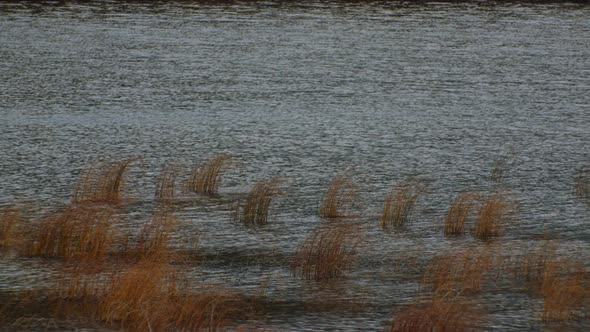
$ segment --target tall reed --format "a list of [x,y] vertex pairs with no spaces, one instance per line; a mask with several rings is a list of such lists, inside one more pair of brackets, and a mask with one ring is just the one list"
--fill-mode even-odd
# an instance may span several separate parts
[[121,201],[123,189],[125,185],[125,176],[128,169],[132,163],[139,158],[130,158],[112,162],[98,162],[91,165],[86,169],[83,172],[75,190],[72,201],[75,203],[88,202],[116,202]]
[[216,195],[221,181],[221,173],[231,164],[231,156],[224,154],[215,157],[205,163],[204,165],[200,166],[195,165],[188,180],[187,185],[188,190],[192,192],[210,195],[211,196]]
[[176,186],[177,170],[175,166],[169,165],[161,169],[160,173],[156,181],[156,187],[155,198],[161,199],[174,198],[176,195]]
[[326,192],[323,197],[320,209],[320,217],[327,218],[333,218],[344,217],[349,214],[355,199],[357,191],[356,186],[352,180],[348,175],[337,175],[332,180]]
[[445,218],[444,234],[448,236],[465,235],[465,225],[470,213],[474,207],[477,199],[478,199],[478,195],[471,193],[461,193],[453,201]]
[[329,225],[319,227],[308,237],[297,251],[291,261],[291,269],[294,275],[310,280],[319,280],[330,279],[340,277],[350,270],[357,254],[357,249],[360,243],[361,238],[358,226],[354,225]]
[[513,208],[513,204],[507,200],[506,196],[502,194],[493,194],[484,198],[479,209],[473,232],[473,236],[481,240],[486,241],[498,236],[499,236],[509,214]]
[[407,183],[391,190],[385,199],[383,212],[380,221],[381,228],[398,227],[403,225],[409,221],[415,208],[416,203],[419,196],[423,191],[423,189],[419,183]]
[[280,187],[282,181],[277,178],[272,178],[268,179],[263,179],[258,181],[247,196],[244,203],[238,202],[235,212],[234,219],[238,220],[247,225],[263,225],[268,223],[268,215],[273,202],[277,197],[283,194],[283,192]]
[[113,216],[113,211],[107,208],[98,206],[69,206],[62,211],[50,215],[43,218],[39,227],[33,230],[33,238],[26,244],[25,253],[32,256],[92,259],[98,259],[103,257],[108,253],[113,237],[113,231],[111,227],[111,220]]

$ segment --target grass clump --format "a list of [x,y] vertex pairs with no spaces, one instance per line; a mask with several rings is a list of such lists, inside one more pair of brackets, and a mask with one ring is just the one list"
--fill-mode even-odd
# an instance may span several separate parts
[[128,253],[141,259],[147,259],[169,261],[172,257],[172,249],[170,246],[170,241],[175,227],[179,222],[171,211],[162,210],[164,211],[156,211],[151,219],[145,223],[139,235],[134,248],[128,251]]
[[323,198],[320,210],[320,217],[327,218],[332,218],[345,217],[348,215],[356,196],[356,187],[351,178],[346,175],[338,175],[333,178]]
[[291,269],[295,275],[308,280],[320,280],[336,278],[344,275],[351,267],[356,257],[357,252],[357,248],[361,240],[358,227],[354,225],[332,225],[321,227],[317,229],[308,237],[297,251],[291,262]]
[[274,200],[283,193],[280,187],[282,181],[277,178],[272,178],[268,179],[263,179],[258,181],[247,196],[245,201],[243,204],[240,200],[235,207],[234,219],[240,221],[246,225],[263,225],[268,223],[268,217],[270,209]]
[[156,181],[156,190],[155,197],[158,199],[165,199],[174,198],[176,195],[176,184],[177,172],[176,167],[169,165],[161,169],[160,173]]
[[192,192],[209,195],[210,196],[216,195],[221,181],[221,175],[224,169],[228,167],[231,161],[231,156],[223,154],[213,158],[200,167],[195,165],[187,182],[187,189]]
[[26,244],[25,253],[31,256],[90,259],[98,259],[103,257],[108,253],[113,237],[113,231],[111,227],[111,220],[113,216],[112,210],[98,206],[69,206],[62,211],[43,218],[39,227],[33,230],[33,238]]
[[478,196],[473,193],[460,193],[453,201],[445,218],[444,233],[447,236],[456,236],[465,234],[465,224],[469,217],[469,215],[476,202]]
[[402,226],[410,220],[416,204],[419,195],[423,192],[423,188],[417,184],[408,183],[391,190],[385,199],[383,212],[380,221],[381,228],[386,228],[394,226],[397,227]]
[[125,176],[127,171],[130,166],[138,158],[131,158],[112,162],[98,162],[91,165],[83,171],[74,193],[72,201],[75,203],[90,202],[105,202],[110,203],[119,202],[122,198],[122,194],[125,183]]
[[509,214],[513,210],[513,205],[508,201],[504,195],[500,194],[494,194],[484,197],[479,208],[473,232],[473,236],[478,239],[485,241],[487,241],[495,237],[499,236]]
[[588,281],[586,277],[587,273],[582,264],[575,264],[563,259],[554,259],[546,262],[544,270],[541,292],[544,300],[542,318],[545,321],[565,321],[574,319],[584,315],[588,309],[585,302],[590,298]]
[[0,208],[0,248],[9,247],[15,243],[15,237],[14,239],[15,232],[15,228],[20,218],[20,210],[12,207],[6,208]]
[[421,304],[418,303],[411,306],[396,317],[392,322],[389,331],[394,332],[420,332],[443,331],[466,331],[476,329],[477,322],[481,319],[475,313],[469,305],[442,298],[436,298]]

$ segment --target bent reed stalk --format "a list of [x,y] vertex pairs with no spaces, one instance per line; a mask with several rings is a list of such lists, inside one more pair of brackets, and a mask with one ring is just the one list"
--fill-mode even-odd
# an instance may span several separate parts
[[332,180],[326,192],[323,197],[320,209],[320,217],[325,218],[335,218],[348,216],[357,195],[357,191],[356,186],[352,180],[348,175],[337,175]]
[[229,155],[223,154],[213,158],[200,167],[196,165],[194,166],[187,183],[187,187],[188,191],[196,193],[205,194],[211,196],[217,195],[219,186],[221,181],[221,174],[230,164],[232,159]]
[[121,200],[123,189],[125,185],[125,176],[127,171],[131,164],[140,158],[129,158],[118,161],[110,162],[97,162],[91,165],[83,171],[75,190],[72,200],[73,203],[92,202],[108,202],[113,203]]
[[173,165],[167,165],[160,170],[160,174],[156,180],[156,188],[155,197],[158,199],[170,199],[176,197],[176,181],[178,173],[177,167]]
[[480,195],[473,193],[460,193],[453,201],[445,218],[444,235],[449,236],[459,236],[465,234],[465,225]]
[[411,218],[417,201],[420,195],[424,190],[420,183],[406,183],[391,190],[385,198],[383,212],[380,219],[380,226],[384,229],[391,227],[400,227],[407,223]]
[[233,219],[241,222],[246,225],[263,225],[268,223],[268,217],[270,209],[274,200],[283,194],[283,192],[280,187],[283,181],[278,178],[276,178],[258,180],[247,196],[243,205],[239,200],[235,207]]

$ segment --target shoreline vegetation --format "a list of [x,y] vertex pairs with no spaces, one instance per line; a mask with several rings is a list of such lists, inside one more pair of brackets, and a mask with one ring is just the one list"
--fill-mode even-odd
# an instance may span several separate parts
[[[265,296],[267,285],[261,285],[255,294],[221,284],[191,280],[190,268],[202,264],[204,258],[199,251],[199,234],[180,233],[179,229],[185,222],[179,215],[180,206],[174,202],[188,195],[199,195],[209,200],[218,196],[224,173],[233,164],[230,156],[218,155],[193,168],[185,182],[181,182],[182,171],[178,165],[165,166],[156,180],[155,207],[151,216],[142,216],[143,224],[131,226],[124,207],[133,200],[124,194],[128,185],[127,174],[140,158],[131,158],[93,164],[82,173],[69,204],[38,216],[15,204],[0,208],[0,255],[4,259],[18,259],[34,266],[50,262],[61,267],[58,274],[46,275],[47,284],[27,289],[0,289],[0,330],[74,329],[82,327],[99,327],[137,331],[256,330],[257,317],[269,317],[288,300]],[[557,323],[590,319],[590,274],[588,257],[562,254],[556,241],[545,241],[524,251],[504,245],[501,238],[518,226],[515,220],[516,200],[509,192],[482,193],[463,192],[450,202],[440,233],[447,242],[470,236],[476,241],[473,247],[442,252],[419,265],[401,251],[396,259],[400,268],[399,280],[407,279],[419,285],[419,294],[414,303],[393,307],[391,316],[383,318],[387,331],[461,331],[485,328],[489,318],[479,302],[487,291],[525,294],[542,303],[540,312],[532,312],[543,323]],[[333,281],[351,278],[362,254],[367,251],[365,225],[356,210],[359,192],[351,174],[336,175],[328,184],[317,214],[320,222],[297,248],[284,267],[294,279],[325,285]],[[284,179],[268,178],[259,180],[248,194],[237,200],[231,218],[245,231],[257,233],[257,228],[274,222],[271,211],[280,207],[279,201],[287,194]],[[428,191],[424,182],[411,180],[394,186],[384,199],[382,215],[367,218],[382,232],[397,232],[401,234],[416,213],[415,205]],[[589,200],[590,172],[581,168],[576,174],[573,191],[579,199]],[[346,307],[346,303],[330,303],[330,311]],[[305,310],[321,310],[321,304],[310,303]],[[177,185],[185,189],[177,195]]]

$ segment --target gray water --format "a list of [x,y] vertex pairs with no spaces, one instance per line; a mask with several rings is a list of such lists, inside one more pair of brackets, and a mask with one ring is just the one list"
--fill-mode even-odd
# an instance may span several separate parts
[[[128,193],[137,201],[129,208],[140,218],[153,210],[154,181],[161,167],[172,162],[186,167],[220,153],[230,153],[237,165],[224,177],[220,198],[183,206],[177,213],[199,232],[201,251],[220,258],[195,269],[196,278],[221,280],[246,291],[270,279],[269,295],[287,299],[285,307],[259,325],[280,330],[378,330],[387,325],[395,305],[410,303],[416,294],[415,285],[392,280],[389,261],[401,253],[427,257],[474,240],[446,240],[434,223],[444,217],[449,202],[459,191],[508,192],[518,203],[518,216],[504,239],[511,245],[528,245],[540,234],[551,234],[566,251],[589,264],[590,245],[589,204],[573,195],[576,170],[590,164],[590,6],[567,4],[404,4],[321,2],[285,3],[274,2],[217,4],[193,2],[102,2],[37,5],[26,2],[0,3],[0,204],[23,202],[30,205],[57,206],[67,203],[82,169],[95,160],[142,156],[130,175]],[[339,285],[318,285],[289,276],[288,259],[302,240],[321,222],[317,214],[320,199],[332,176],[345,172],[359,185],[361,222],[366,226],[368,248],[354,272]],[[228,212],[234,196],[248,191],[258,178],[278,176],[284,179],[286,194],[265,228],[253,230],[229,222]],[[383,233],[376,225],[384,197],[392,186],[411,177],[425,179],[429,192],[419,200],[414,221],[400,234]],[[484,329],[552,329],[539,321],[538,302],[519,293],[487,298],[489,314]],[[314,312],[301,310],[305,301],[330,300],[330,296],[366,302],[371,310]],[[507,160],[505,177],[501,184],[489,179],[495,161]],[[3,268],[1,283],[11,284],[27,267]],[[275,257],[263,263],[256,261],[257,254]],[[224,262],[233,255],[245,256],[246,260]],[[582,322],[574,328],[588,328],[588,322]]]

